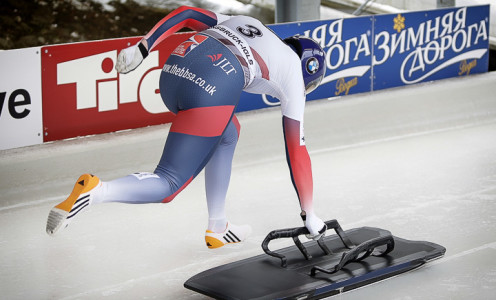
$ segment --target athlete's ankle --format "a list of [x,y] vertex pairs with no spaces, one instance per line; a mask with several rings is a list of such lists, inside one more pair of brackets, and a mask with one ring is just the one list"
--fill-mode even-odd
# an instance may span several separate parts
[[219,233],[224,232],[227,227],[227,224],[228,222],[226,217],[223,217],[219,218],[209,218],[208,226],[208,230],[213,231],[211,232]]

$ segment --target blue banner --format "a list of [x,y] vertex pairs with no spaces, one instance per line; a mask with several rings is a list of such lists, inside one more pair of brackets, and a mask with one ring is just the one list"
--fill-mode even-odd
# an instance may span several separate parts
[[[307,100],[313,100],[339,96],[370,91],[372,84],[372,75],[371,71],[372,61],[372,16],[354,18],[307,22],[301,22],[278,24],[267,26],[283,39],[298,34],[312,38],[320,44],[326,53],[326,75],[319,87],[307,96]],[[243,111],[279,105],[279,100],[269,96],[243,93],[237,111]]]
[[[320,44],[326,53],[326,75],[319,87],[307,96],[307,100],[323,99],[423,82],[484,72],[488,71],[489,55],[489,5],[454,8],[386,15],[369,16],[331,20],[277,24],[268,26],[282,39],[298,34],[312,38]],[[243,111],[279,105],[279,100],[268,96],[243,93],[237,111]]]
[[392,15],[382,15],[374,17],[374,60],[373,65],[374,81],[373,90],[388,88],[435,80],[484,72],[488,71],[489,55],[489,5],[485,6],[452,8]]

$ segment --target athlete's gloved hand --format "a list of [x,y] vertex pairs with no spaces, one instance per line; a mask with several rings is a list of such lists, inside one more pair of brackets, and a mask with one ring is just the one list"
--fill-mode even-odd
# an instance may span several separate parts
[[302,212],[301,216],[307,229],[309,230],[310,234],[306,235],[306,237],[313,240],[317,240],[321,238],[325,233],[327,229],[327,227],[325,223],[318,217],[313,213],[308,213]]
[[146,49],[140,41],[139,43],[130,47],[124,49],[120,52],[118,56],[117,61],[115,68],[117,72],[125,74],[137,68],[141,63],[148,53]]

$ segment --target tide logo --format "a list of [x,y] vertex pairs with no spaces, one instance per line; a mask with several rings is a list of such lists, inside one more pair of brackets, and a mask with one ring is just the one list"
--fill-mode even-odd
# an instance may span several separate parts
[[213,55],[207,55],[211,60],[213,64],[213,66],[218,67],[223,70],[226,75],[228,75],[232,72],[237,73],[236,69],[235,68],[228,59],[224,58],[222,58],[222,54],[215,54]]
[[187,40],[178,45],[171,54],[182,57],[184,57],[192,50],[205,41],[209,37],[202,35],[198,34],[191,37]]
[[162,113],[168,111],[163,102],[158,92],[158,83],[161,70],[159,67],[159,55],[158,51],[153,51],[136,70],[127,74],[117,74],[114,68],[115,63],[117,59],[117,51],[115,50],[75,59],[57,64],[57,85],[75,84],[76,92],[76,110],[82,110],[96,108],[101,112],[117,110],[120,104],[139,102],[147,112],[154,114]]
[[164,104],[160,92],[160,77],[162,73],[162,66],[167,59],[169,54],[181,43],[192,36],[188,33],[177,35],[173,35],[168,38],[167,43],[160,43],[135,70],[126,74],[119,74],[115,69],[119,50],[137,43],[138,38],[131,38],[49,46],[41,48],[43,125],[44,133],[43,137],[44,141],[51,141],[79,136],[83,136],[166,123],[172,121],[173,115]]

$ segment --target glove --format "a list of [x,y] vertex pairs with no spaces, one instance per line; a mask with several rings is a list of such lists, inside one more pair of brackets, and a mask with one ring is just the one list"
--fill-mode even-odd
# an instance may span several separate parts
[[300,216],[301,216],[304,222],[305,226],[308,230],[311,233],[306,235],[307,239],[317,240],[324,236],[327,229],[327,227],[325,223],[318,217],[313,213],[309,214],[302,212]]
[[141,63],[148,53],[144,45],[140,42],[133,46],[124,49],[120,52],[118,56],[117,61],[115,68],[117,72],[125,74],[137,68]]

